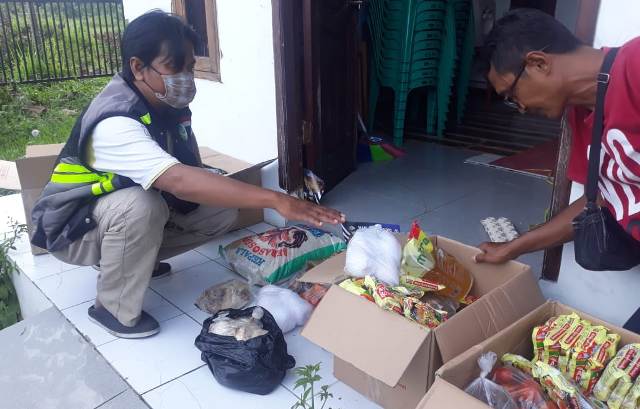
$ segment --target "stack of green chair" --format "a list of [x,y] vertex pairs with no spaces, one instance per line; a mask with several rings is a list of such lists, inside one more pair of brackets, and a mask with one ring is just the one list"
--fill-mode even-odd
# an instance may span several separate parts
[[472,0],[455,0],[456,20],[457,46],[457,55],[458,59],[456,68],[455,79],[455,96],[453,109],[456,121],[460,124],[464,113],[468,91],[472,68],[475,45],[475,30],[473,8]]
[[456,34],[454,0],[371,0],[369,10],[369,25],[372,43],[371,58],[369,128],[373,128],[376,108],[380,87],[391,87],[394,92],[394,110],[393,131],[394,143],[401,146],[404,133],[404,125],[408,95],[411,90],[421,87],[428,87],[427,133],[441,136],[444,131],[453,81],[456,52]]

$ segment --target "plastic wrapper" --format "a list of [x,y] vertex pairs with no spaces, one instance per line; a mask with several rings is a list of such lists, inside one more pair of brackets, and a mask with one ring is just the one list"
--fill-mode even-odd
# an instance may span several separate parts
[[340,283],[339,286],[344,289],[354,294],[362,297],[370,301],[374,302],[373,296],[371,295],[371,291],[364,287],[363,280],[359,280],[347,279]]
[[391,287],[390,289],[396,294],[402,297],[412,297],[420,299],[425,295],[425,291],[419,288],[411,288],[404,286],[400,285],[400,286]]
[[488,352],[478,358],[478,364],[480,368],[480,376],[471,383],[464,391],[477,399],[487,404],[492,408],[497,409],[518,409],[518,407],[507,391],[501,386],[487,378],[491,372],[497,360],[496,354],[492,352]]
[[558,409],[558,406],[553,402],[549,400],[539,383],[530,375],[512,366],[497,367],[493,371],[490,379],[497,384],[503,387],[509,394],[519,409]]
[[306,269],[311,263],[324,260],[345,249],[346,245],[344,241],[324,231],[307,226],[299,225],[290,227],[271,230],[260,234],[249,236],[220,248],[220,252],[235,272],[248,279],[251,284],[263,285],[279,283]]
[[296,293],[303,299],[313,306],[317,306],[320,301],[324,296],[328,290],[330,286],[325,284],[315,283],[302,282],[298,280],[294,280],[289,284],[288,288]]
[[444,322],[447,318],[447,312],[438,310],[435,309],[428,304],[419,300],[419,299],[412,297],[405,297],[403,300],[403,309],[405,317],[422,325],[432,329]]
[[378,225],[370,227],[357,230],[349,242],[346,254],[345,266],[344,270],[350,276],[363,278],[366,274],[374,277],[379,281],[392,286],[399,285],[400,263],[402,251],[399,241],[393,234]]
[[402,262],[401,269],[403,273],[412,276],[421,277],[427,272],[432,270],[435,266],[435,250],[434,246],[425,232],[419,227],[418,223],[414,221],[408,236],[408,240],[402,252]]
[[270,312],[283,333],[287,333],[300,325],[304,325],[311,314],[313,308],[310,304],[293,291],[275,286],[269,285],[260,289],[256,298],[256,304],[264,308]]
[[233,279],[210,287],[203,292],[196,301],[195,305],[201,310],[212,315],[223,309],[240,309],[247,305],[252,300],[252,295],[248,283]]
[[547,393],[550,399],[557,405],[559,409],[595,409],[595,406],[587,400],[578,387],[571,382],[556,368],[544,362],[537,361],[535,373],[539,382]]
[[629,344],[620,349],[616,356],[607,366],[595,387],[593,392],[595,397],[601,401],[606,402],[610,409],[620,409],[625,399],[633,387],[634,383],[638,378],[640,374],[640,344]]
[[401,299],[388,289],[383,283],[379,283],[373,276],[366,276],[364,279],[364,286],[371,291],[375,303],[383,309],[388,311],[392,311],[397,313],[403,315],[403,308]]
[[426,292],[430,291],[435,292],[443,290],[447,287],[439,283],[439,282],[409,275],[401,275],[400,278],[400,284],[408,288],[415,288],[420,289]]
[[450,318],[455,315],[458,310],[460,305],[459,302],[454,299],[447,297],[434,293],[427,293],[422,299],[425,303],[429,305],[434,309],[442,312],[445,320]]
[[636,379],[636,380],[629,392],[623,400],[621,408],[624,409],[640,409],[640,377]]

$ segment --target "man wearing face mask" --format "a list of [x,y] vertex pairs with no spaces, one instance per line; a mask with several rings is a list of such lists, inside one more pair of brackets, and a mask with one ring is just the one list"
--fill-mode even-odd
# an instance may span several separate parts
[[160,261],[188,251],[230,230],[236,221],[238,208],[273,208],[288,219],[302,221],[316,226],[344,221],[344,216],[339,212],[222,176],[203,168],[191,127],[189,105],[196,93],[193,71],[195,63],[194,48],[198,41],[197,34],[178,17],[154,10],[134,20],[127,26],[122,39],[123,71],[115,76],[79,117],[61,154],[51,177],[32,213],[34,228],[32,243],[48,250],[58,259],[74,265],[94,265],[99,271],[96,302],[88,311],[90,319],[118,337],[141,338],[159,332],[159,323],[142,309],[144,296],[151,279],[167,274],[171,267]]

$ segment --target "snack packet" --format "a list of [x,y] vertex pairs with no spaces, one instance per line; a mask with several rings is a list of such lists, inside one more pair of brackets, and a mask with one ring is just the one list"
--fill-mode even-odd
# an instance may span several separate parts
[[362,297],[372,302],[375,302],[369,290],[367,290],[364,286],[363,280],[359,280],[348,279],[339,284],[339,286],[344,289],[352,293]]
[[403,309],[405,317],[406,317],[416,322],[429,328],[435,328],[447,319],[448,313],[445,311],[435,309],[428,304],[423,302],[416,298],[412,297],[405,297],[403,300]]
[[396,287],[391,287],[391,291],[392,291],[398,295],[404,297],[414,297],[419,299],[425,296],[425,291],[419,288],[411,288],[403,286],[394,286]]
[[502,356],[501,360],[503,364],[512,366],[531,376],[536,377],[535,372],[536,364],[519,355],[511,354],[506,353]]
[[414,221],[408,236],[408,240],[404,247],[402,256],[401,271],[405,274],[417,277],[422,277],[427,272],[433,269],[435,265],[434,246],[425,232],[421,229],[416,221]]
[[425,291],[435,291],[433,292],[441,291],[447,287],[437,282],[430,280],[409,275],[401,275],[400,278],[400,284],[411,289],[416,288],[421,289]]
[[385,310],[392,311],[397,313],[403,316],[403,307],[400,299],[391,292],[384,284],[380,283],[372,276],[365,276],[364,281],[364,286],[370,290],[376,304]]
[[627,395],[633,386],[633,382],[637,379],[640,374],[640,344],[628,344],[621,349],[613,360],[608,364],[593,391],[595,397],[604,402],[605,400],[611,409],[619,409]]
[[581,401],[586,401],[577,387],[570,383],[562,374],[558,369],[544,362],[537,361],[536,364],[536,371],[540,383],[548,394],[552,401],[556,403],[558,407],[570,409],[585,409],[585,405],[581,404]]
[[640,376],[634,384],[622,403],[621,409],[636,409],[640,408]]
[[320,301],[324,296],[328,290],[330,286],[325,284],[315,283],[301,282],[296,279],[291,282],[288,286],[289,289],[297,293],[300,297],[308,302],[313,306],[317,306]]
[[446,313],[445,319],[451,318],[458,310],[459,306],[459,302],[454,299],[442,296],[436,293],[428,292],[422,299],[423,303],[424,302],[436,310],[441,311]]

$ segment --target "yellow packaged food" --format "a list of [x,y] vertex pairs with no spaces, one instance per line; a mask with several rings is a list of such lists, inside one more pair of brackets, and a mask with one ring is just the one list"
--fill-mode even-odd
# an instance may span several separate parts
[[624,409],[636,409],[640,408],[640,377],[638,377],[635,382],[633,386],[623,401],[621,408]]
[[396,296],[383,284],[378,282],[371,276],[365,276],[364,280],[364,284],[372,293],[373,298],[376,304],[385,310],[392,311],[397,313],[403,316],[403,307],[400,298]]
[[533,377],[536,377],[535,372],[536,364],[519,355],[511,354],[504,354],[501,359],[502,363],[506,365],[510,365],[524,372]]
[[407,297],[403,299],[403,308],[405,317],[406,317],[420,324],[429,328],[435,328],[447,319],[447,313],[444,311],[440,311],[433,308],[427,304],[414,297]]
[[425,295],[425,291],[419,288],[411,288],[404,286],[393,286],[395,287],[391,287],[391,291],[403,297],[414,297],[419,299],[423,297]]
[[348,279],[339,284],[339,286],[347,291],[362,297],[370,301],[375,302],[369,290],[366,289],[363,284],[363,280],[359,282],[351,279]]
[[585,320],[579,320],[579,322],[564,336],[560,339],[560,343],[561,349],[567,351],[574,348],[583,335],[583,334],[588,333],[591,327],[591,323]]
[[434,281],[409,275],[400,275],[400,284],[411,289],[416,288],[426,291],[440,291],[446,288],[446,286]]
[[561,408],[580,409],[581,394],[578,388],[569,382],[562,374],[559,370],[546,363],[538,361],[536,364],[536,371],[539,381],[551,399]]
[[637,377],[640,370],[640,344],[629,344],[620,349],[620,350],[613,360],[608,364],[594,388],[593,393],[596,398],[607,403],[620,382],[626,383],[633,382],[632,374]]
[[404,247],[402,256],[401,267],[401,271],[406,274],[418,277],[422,277],[427,272],[433,269],[435,264],[434,246],[425,232],[420,228],[418,224],[414,221],[408,236],[408,240]]
[[620,378],[615,388],[612,392],[607,402],[609,409],[621,409],[622,404],[628,393],[632,389],[633,383],[631,377],[626,374]]
[[621,338],[619,334],[609,333],[611,334],[607,334],[607,340],[602,344],[596,345],[592,354],[591,360],[593,361],[594,365],[600,365],[603,367],[612,359],[616,356],[616,352]]

